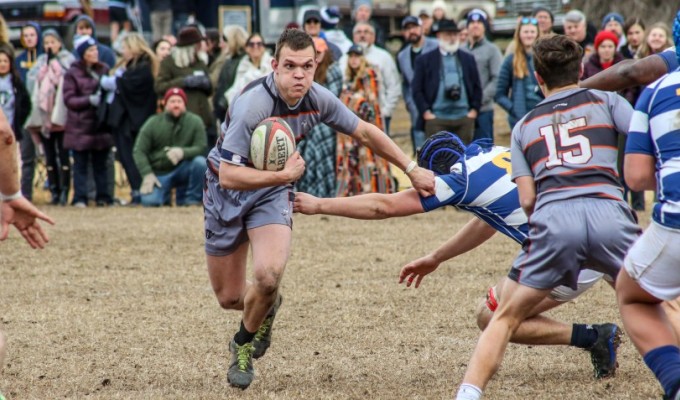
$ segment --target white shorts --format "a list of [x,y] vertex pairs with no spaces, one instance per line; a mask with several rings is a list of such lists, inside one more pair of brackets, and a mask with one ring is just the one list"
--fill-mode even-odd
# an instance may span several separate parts
[[629,276],[637,282],[641,288],[656,298],[663,300],[671,300],[680,296],[680,230],[668,228],[653,221],[631,248],[624,261],[624,267]]

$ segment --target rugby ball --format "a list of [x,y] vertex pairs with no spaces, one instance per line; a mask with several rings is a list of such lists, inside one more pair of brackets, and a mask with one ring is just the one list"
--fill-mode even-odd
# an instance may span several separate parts
[[259,123],[253,132],[251,137],[250,154],[250,159],[255,168],[260,170],[275,171],[279,171],[284,169],[286,161],[295,151],[296,147],[295,140],[295,136],[292,130],[285,120],[276,117],[266,119]]

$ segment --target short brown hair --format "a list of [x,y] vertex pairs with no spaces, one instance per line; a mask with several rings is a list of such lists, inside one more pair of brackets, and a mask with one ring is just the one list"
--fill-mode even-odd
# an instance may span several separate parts
[[558,88],[579,82],[580,69],[583,55],[583,49],[575,40],[563,35],[551,35],[538,38],[533,45],[533,59],[535,70],[541,77],[549,89]]
[[277,42],[274,58],[279,62],[280,53],[285,45],[294,51],[299,51],[311,47],[314,51],[314,56],[316,59],[316,51],[313,40],[309,34],[299,29],[286,29],[280,36]]

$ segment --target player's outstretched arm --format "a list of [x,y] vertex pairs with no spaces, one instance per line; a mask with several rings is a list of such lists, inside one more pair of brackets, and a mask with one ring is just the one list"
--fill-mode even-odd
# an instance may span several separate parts
[[446,242],[429,254],[420,258],[410,262],[401,269],[399,277],[399,283],[406,281],[407,288],[411,286],[415,279],[415,287],[418,288],[423,278],[430,273],[436,270],[441,263],[456,257],[473,249],[485,242],[495,234],[496,230],[485,222],[476,217],[471,220],[460,230]]
[[320,198],[301,192],[296,193],[294,203],[294,211],[307,215],[322,214],[369,220],[412,215],[424,212],[418,193],[413,188],[405,191],[392,194],[380,194],[374,193],[349,197],[327,198]]
[[304,172],[305,168],[305,162],[297,151],[288,158],[283,170],[279,171],[266,171],[245,167],[239,166],[222,161],[220,164],[219,175],[220,186],[224,189],[243,190],[252,190],[266,187],[279,186],[294,182],[300,178]]
[[652,55],[638,60],[625,60],[616,64],[585,80],[580,82],[580,87],[610,91],[616,91],[625,89],[633,86],[646,85],[653,82],[667,73],[668,67],[662,57],[656,55]]
[[[364,145],[370,148],[376,153],[405,172],[409,166],[411,160],[387,135],[375,126],[364,121],[359,121],[357,128],[351,135]],[[426,197],[435,194],[434,174],[430,171],[416,166],[407,174],[413,186],[421,196]]]

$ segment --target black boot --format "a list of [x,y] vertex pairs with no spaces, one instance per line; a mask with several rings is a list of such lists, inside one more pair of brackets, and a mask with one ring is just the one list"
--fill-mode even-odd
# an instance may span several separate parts
[[59,198],[59,204],[63,206],[67,205],[70,191],[71,181],[71,172],[69,167],[62,167],[60,175],[60,180],[61,188]]
[[50,204],[55,205],[59,204],[60,188],[60,182],[59,177],[57,173],[54,168],[47,166],[47,177],[49,184],[49,189],[51,193],[51,199]]

